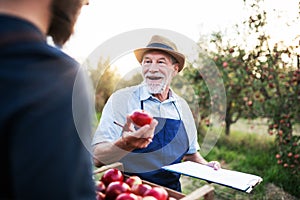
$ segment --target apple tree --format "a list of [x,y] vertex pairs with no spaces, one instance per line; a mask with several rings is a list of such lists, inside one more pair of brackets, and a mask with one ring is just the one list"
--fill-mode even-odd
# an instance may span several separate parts
[[[267,13],[260,4],[264,1],[259,0],[245,1],[252,12],[248,20],[243,23],[243,27],[245,38],[241,43],[236,43],[239,41],[223,41],[223,36],[220,34],[213,34],[205,53],[214,61],[219,70],[222,75],[227,95],[227,102],[226,115],[224,119],[226,126],[226,134],[229,134],[231,124],[236,122],[240,118],[249,118],[253,119],[257,117],[268,119],[268,134],[275,135],[275,139],[277,150],[276,158],[278,163],[292,172],[299,175],[300,170],[299,157],[300,152],[299,148],[300,138],[299,133],[296,129],[300,121],[300,64],[296,49],[299,49],[299,36],[295,38],[294,45],[287,45],[283,42],[278,42],[271,45],[270,38],[266,28],[268,24]],[[204,69],[207,73],[200,73],[197,68],[191,67],[184,71],[187,78],[193,83],[196,92],[199,97],[199,104],[202,114],[202,118],[208,117],[211,105],[216,97],[208,92],[206,85],[215,80],[207,80],[205,76],[209,71],[209,64],[204,62]],[[243,38],[241,34],[237,34],[236,38]],[[209,122],[206,118],[205,123],[209,126]],[[295,21],[300,20],[298,15]]]
[[[299,46],[299,36],[295,38],[295,45],[287,45],[283,42],[278,42],[273,45],[270,42],[270,36],[264,27],[267,25],[267,13],[263,10],[259,9],[259,1],[252,5],[255,11],[247,23],[249,28],[249,35],[257,35],[256,44],[245,56],[245,61],[253,76],[253,90],[256,91],[262,100],[262,104],[257,111],[263,117],[268,119],[268,133],[271,135],[276,135],[276,144],[278,153],[276,155],[277,163],[290,170],[295,174],[300,174],[299,153],[300,155],[300,134],[296,132],[295,127],[299,126],[300,118],[300,80],[299,55],[297,55],[296,50]],[[299,20],[299,16],[296,18]]]
[[[244,59],[246,52],[237,45],[231,45],[228,43],[225,47],[221,33],[214,33],[211,38],[209,48],[205,50],[205,55],[199,55],[199,57],[208,57],[207,61],[203,61],[203,65],[199,71],[200,66],[197,68],[191,66],[184,71],[185,75],[192,83],[198,96],[201,113],[201,117],[206,125],[210,125],[209,117],[211,105],[217,100],[218,96],[212,94],[208,91],[207,84],[210,84],[216,80],[213,80],[206,77],[210,77],[212,63],[217,67],[224,84],[226,92],[226,114],[223,119],[225,123],[225,131],[226,135],[230,135],[230,126],[241,118],[255,117],[256,116],[253,112],[253,107],[256,106],[255,101],[255,93],[252,86],[253,81],[253,77]],[[219,109],[225,109],[224,107]]]

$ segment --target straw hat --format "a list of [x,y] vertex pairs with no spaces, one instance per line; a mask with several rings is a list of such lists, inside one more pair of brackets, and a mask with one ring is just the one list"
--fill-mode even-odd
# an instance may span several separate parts
[[144,53],[150,50],[160,50],[165,52],[171,55],[178,61],[179,65],[179,71],[181,71],[184,66],[185,60],[185,56],[177,51],[177,47],[176,46],[173,42],[166,38],[162,36],[158,35],[154,35],[151,39],[147,46],[145,48],[141,48],[134,50],[134,53],[139,63],[141,63],[143,59]]

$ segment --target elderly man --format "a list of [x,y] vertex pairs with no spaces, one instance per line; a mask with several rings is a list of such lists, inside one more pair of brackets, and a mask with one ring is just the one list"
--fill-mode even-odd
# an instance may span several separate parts
[[[187,104],[184,100],[174,93],[170,86],[172,79],[183,69],[185,61],[185,56],[177,51],[176,45],[168,39],[159,35],[154,35],[151,39],[147,47],[134,50],[136,58],[141,64],[144,82],[139,85],[119,90],[112,95],[105,106],[93,141],[94,149],[94,161],[96,166],[118,161],[122,162],[126,173],[130,175],[137,175],[144,179],[170,188],[181,192],[181,188],[179,180],[180,175],[162,170],[161,166],[177,163],[186,160],[192,161],[208,165],[216,169],[220,169],[220,164],[216,161],[207,162],[198,152],[199,148],[196,129],[192,114]],[[133,123],[128,114],[137,109],[145,110],[155,117],[151,124],[140,127],[133,127]],[[117,121],[125,125],[121,128],[112,122]]]

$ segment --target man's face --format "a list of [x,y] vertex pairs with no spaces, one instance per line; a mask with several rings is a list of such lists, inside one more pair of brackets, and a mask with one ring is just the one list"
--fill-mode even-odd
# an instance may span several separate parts
[[75,23],[82,7],[84,4],[88,4],[88,0],[53,0],[51,7],[52,18],[50,24],[48,32],[48,35],[52,36],[54,43],[60,46],[61,46],[69,39],[73,32]]
[[152,51],[150,52],[145,54],[143,58],[142,65],[142,75],[150,93],[153,94],[161,94],[163,91],[168,90],[172,79],[178,72],[178,65],[176,64],[172,64],[172,62],[171,58],[169,54],[158,51]]

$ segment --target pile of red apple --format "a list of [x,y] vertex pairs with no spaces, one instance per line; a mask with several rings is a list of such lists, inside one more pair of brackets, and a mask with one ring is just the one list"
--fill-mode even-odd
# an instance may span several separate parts
[[133,176],[125,177],[121,171],[117,169],[110,169],[105,171],[99,180],[96,181],[96,192],[97,200],[175,200],[173,197],[169,197],[168,193],[164,187],[158,186],[152,186],[148,184],[142,182],[141,178],[137,176]]

